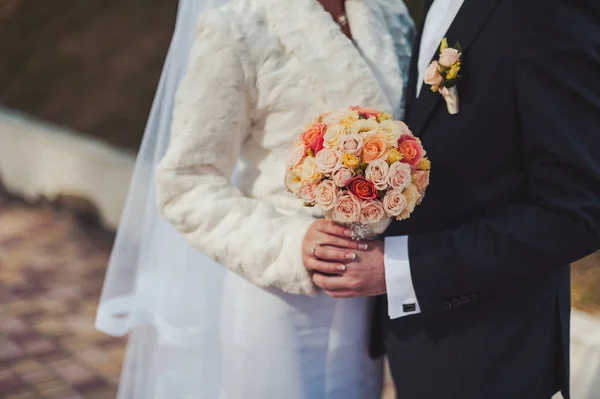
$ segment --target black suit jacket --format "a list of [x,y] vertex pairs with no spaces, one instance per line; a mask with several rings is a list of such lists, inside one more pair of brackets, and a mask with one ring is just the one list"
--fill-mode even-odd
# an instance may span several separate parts
[[409,220],[393,224],[386,235],[408,235],[412,278],[422,314],[391,320],[384,316],[385,343],[400,399],[548,399],[560,388],[568,399],[569,320],[570,310],[569,263],[600,249],[600,41],[600,3],[596,0],[466,0],[447,35],[450,44],[459,41],[464,50],[462,73],[464,77],[458,85],[460,113],[450,116],[441,97],[424,86],[419,99],[415,98],[417,52],[414,57],[407,99],[407,122],[421,139],[432,163],[431,182],[424,200]]

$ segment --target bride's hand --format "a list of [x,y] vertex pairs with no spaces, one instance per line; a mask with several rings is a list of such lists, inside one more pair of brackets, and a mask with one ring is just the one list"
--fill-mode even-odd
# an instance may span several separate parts
[[[351,240],[352,231],[343,226],[331,221],[320,219],[314,222],[306,233],[302,247],[303,262],[306,268],[309,272],[316,272],[328,274],[343,274],[346,269],[345,262],[351,261],[355,259],[357,255],[351,250],[366,250],[368,247],[367,243]],[[325,262],[319,258],[329,259]]]

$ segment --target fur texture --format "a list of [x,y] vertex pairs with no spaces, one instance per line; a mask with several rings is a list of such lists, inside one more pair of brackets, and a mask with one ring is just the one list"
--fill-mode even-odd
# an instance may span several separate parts
[[[323,112],[355,105],[369,106],[389,111],[399,118],[413,33],[413,26],[405,6],[398,0],[347,0],[347,11],[355,42],[350,42],[317,0],[234,0],[226,6],[203,15],[200,19],[188,69],[179,89],[175,107],[170,148],[158,168],[157,179],[159,206],[164,217],[171,223],[197,248],[258,286],[277,288],[289,293],[312,294],[316,290],[301,260],[301,246],[305,233],[319,213],[312,209],[303,207],[300,201],[287,192],[283,184],[288,151],[293,141],[313,117]],[[230,183],[237,163],[236,185]]]

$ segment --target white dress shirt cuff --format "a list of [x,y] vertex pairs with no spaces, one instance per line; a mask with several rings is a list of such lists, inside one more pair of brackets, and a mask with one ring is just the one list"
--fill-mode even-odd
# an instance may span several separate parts
[[408,249],[408,236],[385,237],[384,259],[388,304],[388,313],[390,318],[394,319],[406,316],[420,313],[420,308],[416,296],[412,280]]

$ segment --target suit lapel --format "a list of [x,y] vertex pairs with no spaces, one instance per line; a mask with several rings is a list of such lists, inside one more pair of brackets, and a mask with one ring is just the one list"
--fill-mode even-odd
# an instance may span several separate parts
[[406,110],[407,121],[410,123],[411,111],[414,107],[417,98],[416,94],[416,82],[418,78],[418,62],[423,31],[426,16],[432,4],[433,0],[426,0],[423,12],[423,17],[419,26],[418,34],[414,41],[412,54],[413,54],[410,65],[409,70],[407,93]]
[[[445,36],[451,45],[458,41],[463,49],[465,53],[486,23],[499,0],[465,0],[465,1]],[[424,86],[418,98],[414,100],[414,104],[411,111],[410,127],[417,135],[421,136],[428,120],[431,114],[439,103],[443,101],[440,94],[431,92],[428,87]],[[418,74],[416,64],[419,60],[417,55],[417,62],[413,62],[414,65],[411,77],[410,84],[416,98],[416,81]],[[468,65],[464,65],[464,70],[468,75]],[[432,58],[432,60],[437,59],[438,55],[437,52]],[[458,87],[460,97],[460,83]]]

